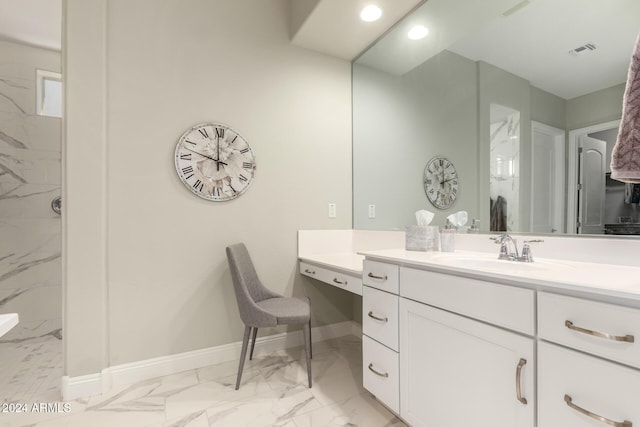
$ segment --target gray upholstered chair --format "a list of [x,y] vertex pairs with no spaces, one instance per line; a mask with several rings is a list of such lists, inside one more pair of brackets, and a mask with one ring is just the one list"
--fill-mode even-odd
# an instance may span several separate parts
[[252,359],[258,328],[271,327],[278,325],[301,324],[303,328],[308,380],[309,387],[312,387],[311,365],[310,360],[312,356],[310,320],[310,306],[308,298],[304,299],[284,297],[266,288],[259,279],[245,244],[239,243],[226,248],[226,252],[241,319],[245,325],[244,336],[235,390],[239,389],[243,369],[250,335],[252,334],[251,341],[250,360]]

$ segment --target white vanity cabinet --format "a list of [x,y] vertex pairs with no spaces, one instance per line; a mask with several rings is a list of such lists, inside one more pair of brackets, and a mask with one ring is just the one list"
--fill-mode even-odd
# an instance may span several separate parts
[[395,265],[365,260],[363,266],[363,386],[381,402],[398,415],[400,410],[399,401],[399,378],[398,335],[398,284],[399,268]]
[[[411,426],[440,427],[635,427],[640,426],[640,267],[605,265],[568,261],[525,264],[503,262],[477,254],[460,253],[458,262],[454,256],[390,249],[363,253],[363,366],[365,387]],[[465,260],[481,260],[468,265]]]
[[379,289],[386,292],[397,295],[399,290],[399,268],[397,265],[374,261],[365,259],[363,263],[363,274],[362,283],[367,286]]
[[612,304],[544,292],[538,292],[538,313],[539,337],[543,339],[637,368],[640,368],[640,310]]
[[398,295],[388,293],[364,285],[363,290],[363,319],[362,324],[363,330],[363,334],[375,340],[396,352],[399,350],[399,338]]
[[579,352],[541,341],[538,346],[538,408],[538,427],[568,426],[575,427],[594,427],[601,426],[630,427],[640,425],[640,371]]
[[[534,339],[454,313],[458,310],[477,309],[468,305],[468,295],[461,291],[467,286],[474,287],[476,305],[485,302],[496,305],[533,307],[533,291],[513,288],[517,291],[514,296],[508,287],[502,286],[507,293],[496,303],[493,299],[497,290],[492,283],[418,270],[401,268],[400,293],[400,416],[412,426],[457,427],[461,426],[488,427],[533,427],[535,420],[535,376]],[[417,302],[406,297],[405,288],[412,299],[431,292],[427,288],[442,286],[441,280],[453,287],[456,298],[449,298],[440,293],[434,300],[420,298]],[[487,309],[481,316],[502,316]],[[448,312],[428,304],[445,304]],[[484,284],[488,294],[482,296]],[[533,323],[532,317],[522,324]]]
[[539,338],[550,342],[540,341],[538,348],[539,387],[538,418],[540,427],[567,426],[583,427],[605,425],[620,427],[640,426],[640,369],[640,341],[640,310],[601,302],[543,292],[538,292],[538,305]]

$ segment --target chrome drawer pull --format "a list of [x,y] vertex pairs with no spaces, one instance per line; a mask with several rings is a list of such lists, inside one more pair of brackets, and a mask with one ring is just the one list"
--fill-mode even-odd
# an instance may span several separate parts
[[568,406],[575,410],[596,420],[600,421],[605,424],[615,427],[632,427],[632,422],[628,421],[618,422],[614,421],[593,413],[576,405],[572,403],[572,399],[569,395],[565,394],[564,396],[564,400]]
[[347,283],[347,281],[343,281],[345,282],[340,281],[336,278],[334,278],[333,281],[334,283],[342,285],[346,285]]
[[389,376],[389,374],[387,373],[381,373],[373,369],[373,365],[371,362],[368,366],[368,369],[374,373],[375,374],[381,377],[388,378]]
[[316,272],[314,271],[308,270],[310,269],[305,269],[305,273],[315,275]]
[[599,332],[586,329],[575,326],[572,321],[566,320],[565,322],[565,326],[570,329],[575,331],[594,336],[615,341],[623,342],[627,342],[634,343],[634,335],[617,336]]
[[521,403],[526,405],[527,403],[527,399],[523,397],[522,398],[521,387],[521,377],[522,367],[527,363],[526,359],[522,358],[521,358],[517,366],[516,373],[516,394],[517,400]]
[[373,278],[374,279],[386,281],[388,279],[387,275],[383,276],[377,276],[370,272],[369,271],[368,276],[369,278]]
[[388,318],[387,317],[381,318],[374,315],[372,311],[369,311],[368,316],[374,319],[385,323],[388,322]]

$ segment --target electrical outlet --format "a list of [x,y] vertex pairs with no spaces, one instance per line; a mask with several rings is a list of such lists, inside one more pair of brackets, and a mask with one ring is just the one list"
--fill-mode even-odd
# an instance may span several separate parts
[[370,204],[369,206],[368,204],[368,218],[372,219],[376,217],[376,207],[374,204]]
[[329,203],[328,208],[328,217],[331,218],[336,218],[336,204],[334,203]]

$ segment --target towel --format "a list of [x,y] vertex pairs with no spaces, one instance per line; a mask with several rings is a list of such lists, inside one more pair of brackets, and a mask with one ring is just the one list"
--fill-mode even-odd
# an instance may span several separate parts
[[622,109],[622,118],[618,134],[617,140],[612,153],[611,168],[611,178],[624,182],[633,183],[640,183],[640,36],[639,34],[634,50],[629,68]]
[[507,223],[506,219],[507,215],[507,201],[503,196],[498,196],[496,200],[491,199],[490,216],[490,231],[507,231]]

